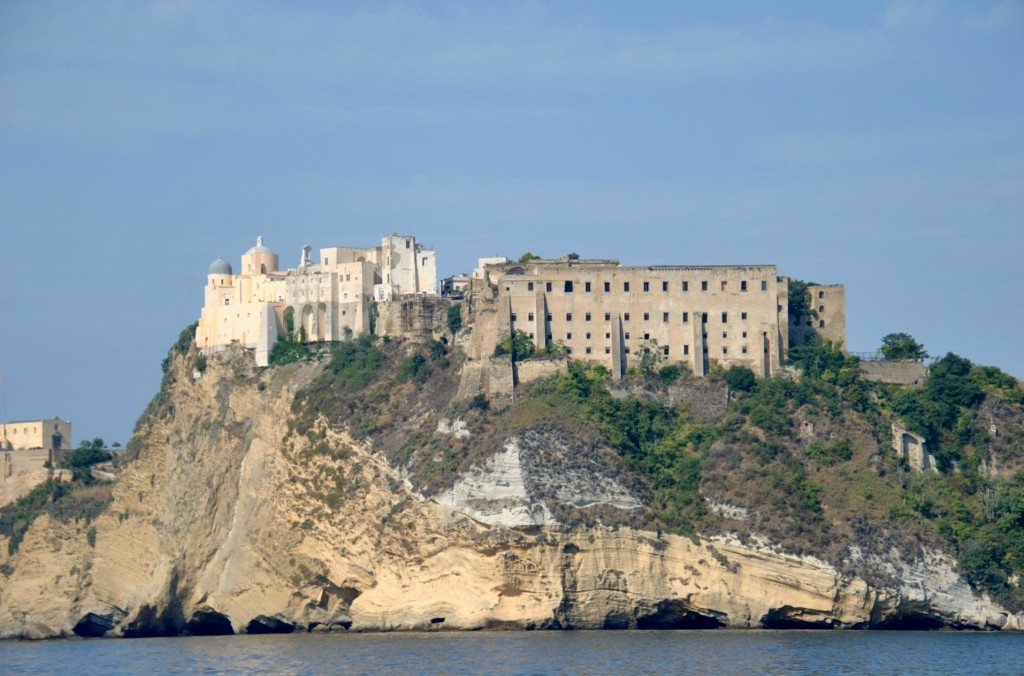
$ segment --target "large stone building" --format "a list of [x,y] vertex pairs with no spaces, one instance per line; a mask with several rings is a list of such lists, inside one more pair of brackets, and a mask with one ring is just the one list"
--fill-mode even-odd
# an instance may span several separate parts
[[12,422],[0,424],[0,448],[7,450],[19,450],[38,449],[51,450],[72,449],[72,427],[71,422],[55,417],[51,419]]
[[436,295],[436,253],[417,243],[414,237],[392,234],[383,238],[380,246],[366,248],[332,247],[320,249],[319,262],[313,262],[311,247],[303,247],[298,267],[281,271],[277,254],[264,246],[262,239],[242,256],[240,273],[236,275],[227,260],[219,259],[210,266],[196,339],[198,347],[205,353],[215,352],[235,343],[255,351],[257,364],[267,365],[270,350],[278,337],[289,332],[304,342],[336,341],[347,335],[360,335],[372,331],[374,304],[409,295]]
[[[619,377],[630,366],[638,366],[645,355],[654,355],[661,363],[686,363],[696,376],[706,374],[712,363],[745,365],[761,376],[776,374],[786,357],[789,341],[788,278],[778,276],[775,265],[623,267],[617,260],[583,260],[566,258],[554,260],[533,259],[527,262],[481,265],[487,271],[475,285],[478,308],[495,326],[485,329],[488,345],[481,344],[479,352],[486,354],[516,329],[525,332],[539,349],[561,342],[571,358],[601,363]],[[800,338],[812,331],[841,344],[845,339],[845,296],[841,286],[812,286],[807,288],[814,303],[814,315],[799,324]]]

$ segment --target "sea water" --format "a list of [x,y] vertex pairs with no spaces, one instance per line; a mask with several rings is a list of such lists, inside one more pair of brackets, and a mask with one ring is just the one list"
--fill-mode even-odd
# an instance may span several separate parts
[[727,674],[1024,674],[1024,634],[938,631],[934,632],[716,630],[712,631],[602,631],[333,634],[316,634],[136,639],[113,639],[0,642],[0,673],[149,674]]

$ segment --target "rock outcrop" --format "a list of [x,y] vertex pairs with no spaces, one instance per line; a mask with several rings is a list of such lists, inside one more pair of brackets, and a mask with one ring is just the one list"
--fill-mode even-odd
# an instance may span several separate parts
[[[784,554],[765,542],[742,542],[727,535],[689,538],[621,526],[561,524],[534,496],[540,492],[559,500],[623,510],[637,509],[640,498],[595,463],[554,478],[537,474],[548,447],[543,436],[507,438],[503,450],[461,477],[451,490],[431,500],[413,491],[405,476],[371,447],[321,422],[315,441],[290,433],[288,424],[293,397],[322,367],[306,363],[256,372],[244,353],[229,351],[211,358],[203,377],[194,379],[181,356],[172,367],[181,374],[141,421],[132,447],[137,457],[124,465],[108,508],[90,524],[38,518],[0,576],[0,637],[116,636],[475,628],[954,627],[1020,629],[1024,620],[975,592],[957,573],[952,559],[932,550],[909,562],[896,553],[865,562],[893,582],[880,586],[816,558]],[[446,421],[444,429],[453,435],[465,427]]]

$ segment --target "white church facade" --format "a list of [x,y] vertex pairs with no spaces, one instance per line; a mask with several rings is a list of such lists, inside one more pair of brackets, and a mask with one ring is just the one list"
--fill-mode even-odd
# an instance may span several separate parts
[[255,351],[257,365],[267,365],[270,351],[279,336],[286,335],[303,342],[324,342],[372,332],[373,304],[412,294],[437,295],[436,252],[421,245],[412,236],[391,234],[383,238],[380,246],[367,248],[331,247],[320,249],[318,262],[313,260],[311,246],[303,247],[298,267],[279,270],[279,257],[258,238],[255,246],[242,255],[240,272],[236,275],[228,262],[219,257],[209,268],[204,301],[196,336],[197,345],[204,354],[215,352],[235,343]]

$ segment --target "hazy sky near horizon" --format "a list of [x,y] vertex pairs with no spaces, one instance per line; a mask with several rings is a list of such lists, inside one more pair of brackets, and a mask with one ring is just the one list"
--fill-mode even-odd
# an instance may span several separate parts
[[75,441],[96,436],[123,443],[160,382],[160,362],[182,328],[199,317],[208,264],[220,255],[235,265],[259,235],[292,267],[302,246],[374,246],[388,232],[410,233],[437,250],[441,276],[471,270],[478,256],[579,253],[585,257],[618,257],[625,265],[776,263],[781,275],[846,286],[849,349],[873,351],[888,332],[909,331],[935,356],[951,351],[1024,377],[1024,262],[1024,1],[760,2],[641,3],[585,2],[58,2],[14,0],[0,4],[0,281],[5,307],[0,335],[1,417],[13,420],[55,416],[73,419]]

